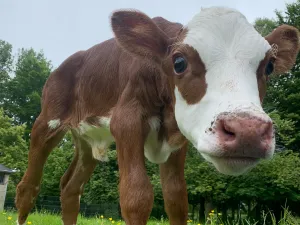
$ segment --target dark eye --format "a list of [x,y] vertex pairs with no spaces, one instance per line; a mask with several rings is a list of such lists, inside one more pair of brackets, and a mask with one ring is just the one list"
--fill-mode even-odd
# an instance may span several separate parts
[[269,61],[265,69],[265,73],[268,77],[271,73],[272,75],[273,69],[274,71],[274,66],[272,62],[270,61]]
[[183,73],[186,69],[187,67],[187,63],[185,59],[181,56],[178,56],[174,58],[174,69],[177,74]]

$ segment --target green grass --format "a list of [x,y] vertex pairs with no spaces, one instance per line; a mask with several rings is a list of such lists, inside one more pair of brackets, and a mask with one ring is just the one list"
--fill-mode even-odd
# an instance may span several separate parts
[[[62,224],[60,216],[56,214],[36,212],[29,215],[26,225],[60,225]],[[116,220],[113,218],[103,216],[103,218],[99,217],[85,218],[79,215],[77,225],[125,225],[124,221]],[[267,215],[272,225],[300,225],[300,219],[293,217],[289,211],[285,210],[284,214],[281,220],[276,222],[274,216],[271,214],[262,213],[265,220],[262,225],[266,225]],[[8,211],[6,212],[0,212],[0,225],[15,225],[17,218],[17,213]],[[209,221],[210,221],[209,225],[236,225],[232,223],[226,223],[220,222],[219,216],[215,213],[210,213]],[[147,224],[150,225],[165,225],[169,224],[168,221],[158,220],[149,220]],[[258,225],[258,223],[252,223],[245,221],[241,225]],[[195,223],[194,221],[188,220],[188,225],[197,225],[200,223]]]
[[[36,212],[31,214],[30,214],[27,220],[26,225],[28,224],[35,225],[60,225],[62,224],[60,215],[47,213]],[[96,217],[90,218],[85,218],[79,215],[77,223],[77,225],[125,225],[125,221],[116,220],[113,218],[108,217],[100,218],[100,215],[97,219]],[[16,225],[17,215],[15,212],[0,212],[0,225]],[[169,223],[156,220],[152,220],[147,223],[147,224],[152,225],[165,225],[169,224]]]

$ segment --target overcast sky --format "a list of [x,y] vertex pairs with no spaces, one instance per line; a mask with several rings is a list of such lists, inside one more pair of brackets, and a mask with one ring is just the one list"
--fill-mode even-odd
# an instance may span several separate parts
[[292,0],[189,0],[149,0],[145,1],[139,0],[0,0],[0,39],[4,40],[12,44],[14,49],[15,54],[20,47],[28,48],[32,47],[38,51],[42,49],[48,59],[52,61],[55,68],[65,59],[70,55],[77,51],[86,49],[102,41],[112,37],[112,34],[109,22],[109,17],[112,11],[119,9],[134,8],[142,11],[151,17],[158,16],[162,16],[169,20],[185,24],[196,13],[200,11],[201,7],[218,6],[225,6],[237,9],[243,13],[251,23],[258,17],[275,18],[274,9],[285,10],[285,3],[295,2]]

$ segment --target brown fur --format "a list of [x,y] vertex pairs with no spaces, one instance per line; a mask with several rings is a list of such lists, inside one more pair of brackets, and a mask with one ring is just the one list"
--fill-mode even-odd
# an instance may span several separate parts
[[194,104],[200,101],[203,97],[205,95],[207,86],[205,78],[206,71],[205,66],[196,50],[189,46],[182,45],[177,48],[175,53],[173,55],[180,54],[184,56],[188,62],[187,68],[185,72],[179,75],[174,75],[175,79],[174,80],[175,84],[178,88],[179,91],[188,104]]
[[278,51],[279,49],[275,62],[275,72],[276,74],[280,74],[285,72],[289,70],[294,64],[298,53],[300,48],[300,44],[299,40],[300,34],[297,28],[287,25],[282,25],[277,28],[271,33],[265,37],[268,42],[269,42],[271,46],[273,44],[277,44],[278,46]]
[[[172,154],[165,164],[160,165],[161,177],[166,209],[171,224],[186,224],[188,208],[186,186],[184,178],[184,165],[187,141],[180,132],[177,126],[174,113],[174,89],[176,85],[189,104],[199,102],[204,95],[206,90],[205,75],[205,68],[199,55],[189,47],[180,44],[186,32],[179,23],[172,23],[160,17],[151,19],[142,13],[133,11],[122,11],[112,14],[112,27],[116,37],[94,46],[86,51],[77,52],[64,61],[50,76],[43,89],[42,110],[32,129],[30,149],[28,157],[28,167],[22,179],[17,188],[16,203],[19,214],[18,223],[23,224],[33,206],[39,191],[43,168],[47,158],[52,149],[58,144],[67,130],[77,128],[81,120],[96,126],[98,117],[111,117],[110,130],[116,141],[120,178],[120,200],[122,215],[127,224],[146,224],[152,208],[153,200],[153,191],[146,172],[144,154],[144,144],[150,129],[148,119],[152,117],[160,118],[161,124],[159,135],[159,139],[166,139],[170,145],[182,146],[178,151]],[[96,163],[92,156],[90,146],[79,136],[73,133],[76,148],[74,158],[70,166],[61,180],[61,190],[62,216],[64,225],[72,225],[76,223],[79,207],[79,196],[83,191],[83,185],[87,182],[95,167]],[[295,39],[293,35],[296,31],[290,27],[291,31],[282,36],[277,30],[266,39],[276,42],[280,48],[277,59],[276,71],[289,70],[297,52],[289,47],[295,46]],[[174,76],[172,62],[173,53],[179,51],[187,58],[189,67],[184,76],[180,77]],[[47,123],[55,119],[60,119],[60,125],[54,129],[50,129]],[[288,55],[286,50],[290,50],[292,56]]]

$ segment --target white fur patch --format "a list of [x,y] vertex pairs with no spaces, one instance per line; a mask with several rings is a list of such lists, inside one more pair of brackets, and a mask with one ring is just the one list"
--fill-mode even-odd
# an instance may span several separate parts
[[92,149],[92,153],[94,158],[100,161],[108,161],[107,151],[109,146],[111,145],[114,140],[113,136],[111,135],[109,126],[110,122],[110,118],[106,118],[103,117],[99,118],[99,126],[96,126],[88,124],[84,121],[80,122],[78,129],[77,127],[77,132],[88,142]]
[[146,140],[144,148],[144,154],[147,159],[151,162],[153,163],[160,164],[166,162],[172,152],[177,150],[181,146],[170,146],[166,140],[160,141],[158,138],[158,133],[160,126],[160,122],[159,118],[155,117],[149,118],[149,122],[151,129]]
[[[92,153],[94,158],[100,161],[108,161],[107,150],[114,140],[113,136],[111,135],[110,128],[110,118],[103,118],[99,118],[99,126],[90,125],[83,121],[81,121],[76,131],[78,134],[88,142],[92,149]],[[150,131],[146,140],[144,147],[144,153],[147,159],[152,162],[159,164],[165,162],[173,151],[177,150],[181,146],[170,146],[166,140],[160,141],[158,139],[158,132],[160,128],[160,119],[157,117],[151,117],[148,122],[150,127]]]
[[[215,153],[221,149],[216,144],[216,136],[206,132],[219,114],[223,112],[230,112],[243,111],[248,112],[265,120],[271,120],[264,112],[260,104],[259,93],[256,72],[260,61],[264,58],[266,53],[271,47],[267,41],[262,37],[246,19],[242,14],[234,10],[225,8],[213,7],[204,9],[189,22],[186,27],[188,31],[183,43],[193,47],[199,54],[205,66],[206,70],[205,78],[207,85],[206,93],[199,103],[189,105],[181,95],[177,88],[175,88],[175,95],[176,99],[175,110],[175,114],[176,120],[181,131],[194,145],[200,153],[207,154]],[[273,154],[274,149],[268,150]]]
[[48,123],[48,127],[51,129],[55,129],[60,126],[60,119],[53,119],[55,120],[50,120]]
[[160,119],[157,117],[154,117],[150,118],[148,122],[151,129],[151,130],[155,130],[158,131],[160,127]]

